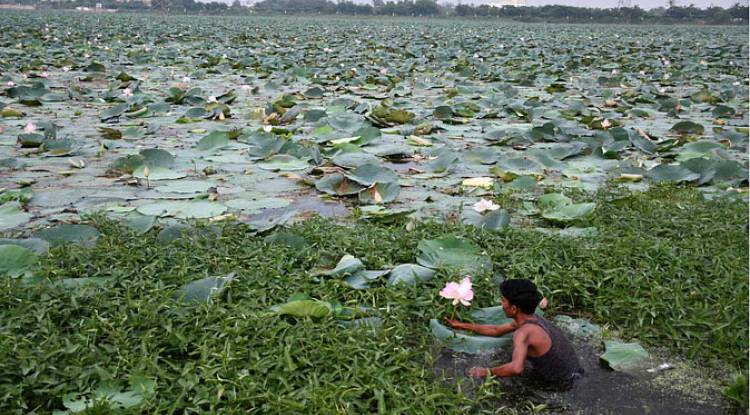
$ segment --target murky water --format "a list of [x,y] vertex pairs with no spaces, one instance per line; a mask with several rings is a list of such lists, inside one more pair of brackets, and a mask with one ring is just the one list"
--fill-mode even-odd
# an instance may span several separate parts
[[[601,351],[588,342],[578,340],[574,342],[585,373],[584,377],[578,381],[572,389],[565,391],[556,391],[544,390],[525,377],[498,379],[502,393],[498,393],[498,407],[502,406],[525,407],[527,403],[546,406],[545,413],[562,414],[592,414],[641,415],[645,414],[664,415],[698,414],[705,415],[728,413],[720,396],[699,399],[681,392],[678,384],[673,387],[663,387],[664,382],[656,382],[657,378],[665,374],[659,373],[649,376],[639,373],[634,375],[610,370],[598,362]],[[436,347],[434,368],[435,376],[451,383],[459,381],[468,386],[465,393],[472,395],[483,379],[467,379],[465,373],[468,368],[477,366],[486,367],[499,365],[510,360],[510,351],[502,351],[494,354],[472,355],[459,353],[440,347]]]

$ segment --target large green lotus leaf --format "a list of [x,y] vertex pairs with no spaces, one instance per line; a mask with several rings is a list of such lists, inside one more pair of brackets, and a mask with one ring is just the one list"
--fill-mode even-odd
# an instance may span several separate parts
[[125,103],[121,104],[118,104],[101,112],[100,117],[101,121],[104,121],[122,116],[128,109],[129,105]]
[[473,310],[471,314],[473,322],[479,324],[488,324],[499,325],[507,323],[512,321],[512,319],[505,316],[502,306],[492,306],[494,307],[489,307]]
[[152,167],[144,165],[140,165],[134,169],[132,175],[137,178],[146,180],[145,171],[147,166],[149,170],[148,180],[152,180],[156,181],[161,180],[173,180],[180,179],[186,177],[186,173],[172,170],[160,166],[156,166]]
[[378,145],[364,147],[364,150],[379,157],[396,158],[401,158],[410,156],[414,153],[414,149],[407,145],[403,144],[380,144]]
[[354,136],[358,136],[359,138],[355,143],[363,146],[378,140],[382,135],[380,129],[370,126],[363,126],[353,133]]
[[353,168],[358,167],[362,165],[369,164],[376,164],[380,162],[379,158],[371,154],[362,152],[353,152],[349,153],[341,153],[334,156],[331,160],[335,165],[342,167],[349,168]]
[[152,168],[157,166],[165,168],[172,168],[174,165],[174,156],[166,150],[153,148],[141,150],[139,154],[143,159],[143,164],[145,164]]
[[468,163],[488,165],[494,164],[498,161],[499,155],[492,147],[481,147],[479,148],[474,148],[467,151],[463,154],[464,161]]
[[265,209],[273,209],[286,207],[291,203],[289,200],[280,198],[270,197],[269,198],[255,199],[234,199],[226,201],[225,204],[228,208],[241,210],[248,214],[258,212]]
[[210,188],[216,185],[215,184],[207,181],[191,180],[182,180],[178,181],[170,182],[155,188],[156,191],[162,193],[178,193],[183,194],[204,193]]
[[715,107],[712,111],[712,116],[719,118],[732,118],[736,114],[736,110],[732,107],[720,104]]
[[436,159],[429,161],[423,165],[427,170],[433,173],[445,173],[449,172],[452,167],[461,159],[455,152],[450,151],[446,151],[439,155]]
[[362,127],[365,121],[363,117],[357,114],[349,113],[339,113],[341,114],[330,115],[327,119],[330,126],[338,130],[341,130],[353,133]]
[[230,142],[227,132],[223,131],[213,131],[199,140],[197,145],[197,149],[204,152],[213,151],[229,146]]
[[347,254],[342,257],[334,269],[318,273],[315,275],[324,275],[339,278],[351,275],[363,270],[365,267],[361,260],[357,258]]
[[21,204],[12,200],[0,206],[0,231],[4,231],[16,227],[25,223],[31,219],[32,215],[21,210]]
[[572,204],[572,200],[566,196],[562,194],[558,193],[547,193],[539,198],[538,202],[540,209],[544,210],[551,209]]
[[249,159],[265,159],[279,152],[281,149],[288,141],[271,133],[261,132],[256,132],[247,136],[242,136],[237,139],[250,145],[248,152]]
[[481,214],[471,209],[465,209],[462,215],[463,222],[477,227],[495,231],[505,228],[510,224],[510,216],[507,210],[503,209],[499,209]]
[[166,201],[148,204],[137,207],[137,211],[142,214],[151,216],[162,217],[172,216],[181,219],[202,219],[214,217],[223,214],[227,208],[223,205],[219,203],[207,201],[191,201]]
[[308,242],[302,236],[287,230],[279,230],[281,231],[276,231],[264,238],[264,242],[269,243],[286,246],[299,253],[300,252],[308,247]]
[[0,276],[14,277],[19,277],[27,275],[30,271],[31,267],[37,263],[38,259],[38,255],[32,250],[16,245],[0,245]]
[[648,171],[648,175],[653,181],[660,182],[675,182],[675,183],[696,181],[700,179],[700,174],[692,172],[690,169],[679,165],[671,165],[661,164]]
[[364,289],[369,288],[370,282],[383,276],[389,273],[389,270],[360,270],[344,278],[344,282],[351,287],[355,289]]
[[156,221],[156,217],[143,215],[136,213],[134,213],[124,219],[125,225],[135,231],[138,235],[142,235],[146,233],[155,225]]
[[335,196],[342,196],[353,195],[358,193],[365,188],[364,187],[354,182],[349,180],[343,175],[339,173],[334,173],[325,176],[317,181],[315,183],[316,190]]
[[50,243],[42,239],[38,238],[17,239],[5,238],[0,238],[0,245],[14,245],[29,249],[41,256],[48,254]]
[[671,128],[671,130],[679,134],[685,134],[700,135],[704,133],[704,127],[701,125],[691,121],[681,121],[674,124]]
[[616,371],[620,371],[637,368],[645,360],[649,358],[648,352],[638,343],[624,343],[616,341],[605,341],[605,353],[599,357],[607,363],[609,367]]
[[551,221],[563,223],[570,222],[585,217],[595,210],[597,204],[593,203],[579,203],[575,204],[572,204],[560,206],[548,209],[543,209],[541,215],[544,218]]
[[528,157],[514,157],[512,158],[500,158],[497,163],[490,171],[500,177],[504,177],[504,175],[499,173],[510,173],[515,176],[528,175],[544,175],[544,167],[535,160]]
[[414,264],[400,264],[391,270],[389,274],[388,285],[395,285],[400,284],[413,285],[419,282],[423,282],[428,281],[434,277],[437,272],[433,269]]
[[370,187],[363,190],[358,194],[360,203],[367,204],[377,204],[394,202],[400,193],[400,185],[396,182],[387,182],[385,183],[378,183]]
[[283,304],[272,307],[272,311],[281,315],[288,315],[299,318],[309,317],[315,319],[321,319],[331,314],[333,310],[332,305],[326,302],[310,299],[304,299],[300,300],[293,300]]
[[267,216],[263,218],[252,221],[248,223],[252,229],[259,233],[265,232],[279,226],[282,226],[290,222],[299,212],[295,209],[282,213],[278,215]]
[[458,268],[465,272],[488,271],[492,269],[492,264],[490,259],[486,255],[481,252],[480,248],[469,241],[451,236],[432,240],[422,240],[418,245],[419,255],[416,260],[420,265],[435,269],[443,267],[448,268]]
[[394,171],[386,167],[374,164],[364,164],[345,174],[347,178],[363,186],[370,186],[376,183],[398,183],[398,178]]
[[512,337],[509,333],[501,337],[493,337],[465,334],[459,331],[455,331],[445,326],[435,319],[431,319],[430,322],[432,333],[437,339],[447,347],[457,352],[474,354],[475,353],[486,353],[495,351],[512,346]]
[[221,277],[209,277],[190,282],[182,287],[175,293],[174,297],[187,303],[192,301],[205,302],[210,302],[215,297],[221,295],[227,284],[235,278],[235,273],[231,273]]
[[309,167],[309,165],[307,161],[299,159],[293,156],[284,154],[277,154],[262,162],[258,163],[258,167],[265,170],[278,171],[288,171],[303,170]]
[[705,140],[701,140],[690,143],[683,146],[681,151],[677,155],[675,159],[678,161],[684,161],[695,158],[709,156],[717,150],[723,150],[727,148],[723,145],[716,142]]
[[99,231],[94,227],[89,225],[71,224],[63,224],[58,226],[39,230],[33,236],[47,241],[51,244],[70,243],[74,243],[89,246],[94,244],[100,235]]

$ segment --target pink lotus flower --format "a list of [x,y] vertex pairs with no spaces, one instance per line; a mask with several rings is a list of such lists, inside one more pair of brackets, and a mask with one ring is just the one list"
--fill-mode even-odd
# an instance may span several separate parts
[[33,133],[37,130],[37,126],[32,122],[28,122],[26,126],[24,127],[23,131],[26,133]]
[[439,294],[441,297],[453,300],[453,306],[457,305],[459,302],[465,306],[469,306],[473,297],[473,292],[471,280],[469,276],[466,276],[460,283],[452,282],[448,282]]
[[499,205],[494,204],[491,200],[482,199],[481,200],[473,205],[472,206],[473,210],[474,210],[479,213],[482,213],[486,211],[493,211],[499,209]]
[[47,78],[49,76],[48,72],[43,72],[38,75],[43,78]]
[[128,88],[124,88],[122,92],[122,96],[127,97],[132,97],[133,95],[132,90]]
[[15,85],[16,84],[12,81],[8,81],[6,85],[9,87],[14,87]]

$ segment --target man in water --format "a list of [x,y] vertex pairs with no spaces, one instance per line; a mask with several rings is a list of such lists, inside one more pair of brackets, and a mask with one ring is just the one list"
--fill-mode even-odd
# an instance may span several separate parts
[[514,331],[512,361],[503,365],[491,368],[474,367],[468,370],[468,376],[483,377],[490,375],[502,377],[520,376],[524,371],[525,361],[529,361],[533,370],[533,376],[549,386],[568,386],[583,373],[582,369],[572,345],[559,328],[534,313],[542,298],[536,287],[531,281],[524,279],[505,280],[500,286],[503,312],[514,321],[500,325],[484,325],[468,323],[447,319],[446,323],[453,328],[471,331],[482,335],[498,337]]

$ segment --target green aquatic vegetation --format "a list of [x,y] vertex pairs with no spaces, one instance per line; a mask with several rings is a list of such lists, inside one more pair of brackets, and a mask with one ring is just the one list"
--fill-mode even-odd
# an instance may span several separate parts
[[[163,241],[158,228],[140,234],[103,217],[91,218],[100,234],[94,245],[56,244],[30,268],[38,281],[23,284],[12,278],[0,279],[5,294],[0,296],[3,324],[0,328],[0,390],[5,398],[0,405],[3,413],[63,410],[66,396],[94,397],[99,385],[109,383],[126,392],[124,379],[137,375],[155,382],[155,394],[143,394],[140,408],[145,411],[241,412],[250,405],[264,412],[344,411],[367,412],[382,402],[389,411],[470,412],[487,407],[502,389],[488,384],[493,393],[467,398],[457,384],[445,384],[429,375],[435,341],[429,320],[443,318],[446,302],[437,295],[445,283],[463,276],[448,267],[422,275],[428,268],[399,271],[399,278],[415,278],[414,285],[371,283],[370,288],[354,289],[341,278],[311,276],[311,269],[334,269],[345,253],[353,256],[367,269],[382,270],[413,262],[420,254],[420,243],[453,235],[477,247],[492,260],[494,270],[506,278],[531,277],[550,298],[551,312],[581,313],[648,346],[668,347],[675,353],[741,369],[747,365],[747,235],[740,224],[747,224],[748,206],[740,200],[725,198],[710,201],[691,188],[658,187],[641,194],[613,188],[590,195],[565,193],[574,200],[585,197],[599,206],[587,220],[600,231],[581,237],[539,233],[533,229],[515,228],[491,231],[455,223],[420,222],[405,231],[408,217],[386,224],[367,222],[340,224],[320,219],[306,220],[271,238],[243,225],[212,224]],[[209,301],[180,302],[182,286],[235,271],[234,279]],[[473,310],[497,305],[497,275],[472,275],[475,296],[465,318],[487,319]],[[288,309],[302,317],[275,314],[272,307],[302,299],[299,292],[331,312],[301,304]]]

